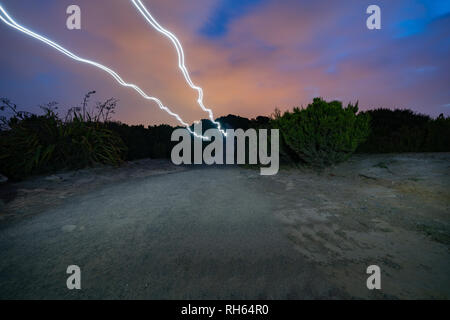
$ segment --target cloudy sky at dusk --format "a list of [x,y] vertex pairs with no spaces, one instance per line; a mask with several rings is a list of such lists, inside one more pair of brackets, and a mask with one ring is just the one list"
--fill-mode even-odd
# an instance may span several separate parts
[[[443,113],[450,116],[450,0],[344,0],[340,1],[264,0],[143,0],[149,10],[162,25],[177,35],[183,45],[193,81],[204,89],[206,105],[212,108],[216,117],[232,113],[247,117],[271,114],[276,106],[283,110],[308,103],[316,96],[348,102],[359,100],[361,109],[402,107],[434,116]],[[125,80],[136,84],[178,113],[188,122],[207,117],[196,104],[196,92],[188,87],[177,67],[177,56],[171,42],[149,26],[128,0],[0,0],[3,6],[16,21],[50,38],[78,55],[107,65],[119,73]],[[107,74],[93,67],[74,61],[41,43],[0,23],[0,38],[2,47],[0,51],[0,97],[7,97],[24,109],[35,111],[37,105],[56,100],[63,107],[79,105],[84,94],[92,89],[98,92],[92,102],[114,96],[121,101],[115,119],[132,124],[176,123],[152,102],[144,100],[133,90],[121,87]],[[82,31],[71,31],[66,28],[66,7],[71,4],[80,5],[82,12]],[[382,30],[367,30],[365,9],[371,4],[380,5],[382,12]]]

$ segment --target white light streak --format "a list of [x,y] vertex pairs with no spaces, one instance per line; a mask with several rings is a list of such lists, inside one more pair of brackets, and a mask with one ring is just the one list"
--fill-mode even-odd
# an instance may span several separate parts
[[182,72],[186,81],[190,87],[198,92],[198,97],[197,102],[203,111],[207,112],[209,114],[209,118],[217,127],[220,132],[226,137],[226,132],[222,130],[220,124],[214,120],[214,116],[212,110],[205,107],[203,100],[203,92],[202,88],[194,84],[191,79],[189,73],[185,64],[185,59],[184,52],[182,46],[180,42],[174,34],[165,29],[158,23],[147,9],[140,0],[131,0],[134,5],[152,27],[164,35],[169,38],[174,45],[178,55],[178,64],[179,68]]
[[82,58],[78,56],[54,42],[26,28],[19,24],[12,18],[8,14],[4,8],[0,4],[0,19],[7,25],[40,41],[50,46],[74,60],[94,66],[108,73],[122,86],[131,88],[138,92],[145,99],[153,101],[159,106],[159,108],[165,111],[173,117],[174,117],[192,134],[196,137],[205,140],[210,140],[210,138],[196,133],[190,129],[189,125],[177,114],[173,112],[161,102],[158,98],[147,95],[143,90],[134,84],[126,83],[116,72],[105,66],[96,62]]

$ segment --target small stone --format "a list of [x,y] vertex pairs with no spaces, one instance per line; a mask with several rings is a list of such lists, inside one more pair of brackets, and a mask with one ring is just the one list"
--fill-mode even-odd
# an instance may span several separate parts
[[46,177],[45,180],[53,182],[59,182],[63,180],[62,178],[56,175],[53,175]]
[[7,177],[2,175],[1,173],[0,176],[0,185],[1,183],[5,183],[9,180],[8,179]]

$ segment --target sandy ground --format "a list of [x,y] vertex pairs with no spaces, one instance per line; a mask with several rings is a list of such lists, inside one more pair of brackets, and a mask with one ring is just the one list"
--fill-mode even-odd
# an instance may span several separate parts
[[[165,161],[146,160],[132,163],[119,169],[105,167],[58,174],[0,186],[0,298],[115,299],[214,299],[228,298],[243,299],[388,298],[450,298],[450,154],[405,154],[401,155],[357,155],[348,162],[319,173],[304,169],[283,169],[277,176],[260,176],[259,171],[235,167],[176,167]],[[82,290],[72,292],[66,288],[66,267],[73,264],[80,266],[82,273]],[[381,267],[382,290],[368,290],[366,286],[366,267],[373,264]]]

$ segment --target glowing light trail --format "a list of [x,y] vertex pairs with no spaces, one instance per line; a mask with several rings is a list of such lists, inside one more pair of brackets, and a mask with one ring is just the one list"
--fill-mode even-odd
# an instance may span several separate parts
[[177,119],[179,123],[186,127],[187,130],[196,137],[206,140],[210,140],[210,138],[205,136],[200,135],[191,130],[188,124],[177,114],[173,112],[161,102],[158,98],[147,95],[144,91],[134,84],[126,83],[116,72],[105,66],[96,62],[82,58],[78,56],[54,42],[20,25],[12,18],[8,14],[0,4],[0,19],[7,25],[38,40],[43,42],[76,61],[82,62],[96,67],[103,70],[109,74],[122,86],[131,88],[138,92],[143,98],[156,102],[158,104],[159,108],[165,111],[169,114]]
[[183,49],[181,44],[175,35],[162,27],[153,17],[147,9],[140,0],[131,0],[134,5],[138,10],[144,17],[151,26],[159,32],[163,34],[171,40],[175,47],[178,55],[178,64],[179,68],[182,72],[186,81],[190,87],[198,92],[198,99],[197,101],[202,110],[208,113],[210,119],[217,127],[224,136],[226,136],[226,132],[222,130],[220,124],[214,120],[214,116],[212,110],[205,107],[203,100],[203,92],[202,88],[194,84],[191,79],[189,73],[185,64],[185,58]]

